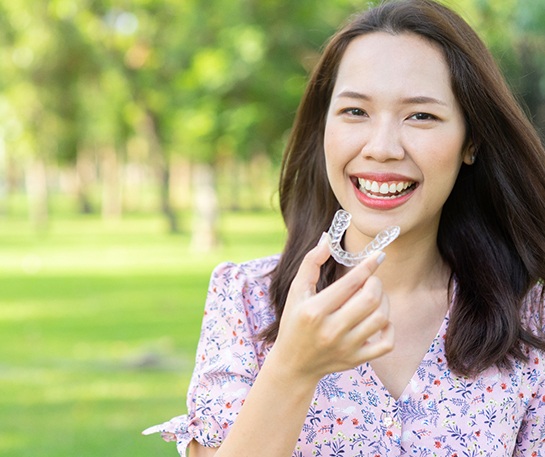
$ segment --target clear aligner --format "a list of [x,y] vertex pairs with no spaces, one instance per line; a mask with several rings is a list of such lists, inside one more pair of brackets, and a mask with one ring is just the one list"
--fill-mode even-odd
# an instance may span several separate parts
[[328,232],[329,238],[329,246],[332,257],[339,263],[348,267],[352,267],[357,265],[366,258],[370,256],[375,252],[383,249],[396,239],[400,233],[400,226],[394,226],[388,227],[378,233],[376,237],[361,251],[357,253],[351,253],[343,249],[341,245],[341,241],[344,234],[350,224],[351,214],[342,209],[337,211]]

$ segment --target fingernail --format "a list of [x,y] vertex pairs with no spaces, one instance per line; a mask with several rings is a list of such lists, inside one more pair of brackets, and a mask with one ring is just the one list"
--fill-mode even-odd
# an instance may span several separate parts
[[327,232],[323,232],[319,240],[318,245],[322,245],[323,243],[327,243],[329,240],[329,236]]
[[383,262],[386,256],[387,255],[383,252],[380,252],[376,260],[376,263],[379,265]]

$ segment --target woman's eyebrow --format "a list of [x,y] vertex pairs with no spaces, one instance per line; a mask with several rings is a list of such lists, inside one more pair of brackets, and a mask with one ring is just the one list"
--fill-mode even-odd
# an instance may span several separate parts
[[[401,100],[402,104],[408,105],[413,104],[436,104],[444,106],[449,106],[446,102],[436,98],[422,95],[423,96],[417,96],[405,98]],[[371,97],[363,93],[358,92],[349,90],[347,90],[338,94],[336,98],[347,98],[363,100],[370,101]]]
[[365,100],[369,100],[372,98],[368,96],[368,95],[354,91],[347,90],[342,92],[337,95],[337,98],[348,98]]
[[425,96],[416,96],[414,97],[409,97],[402,100],[403,105],[404,104],[436,104],[444,106],[448,106],[449,105],[445,102],[439,99],[433,97]]

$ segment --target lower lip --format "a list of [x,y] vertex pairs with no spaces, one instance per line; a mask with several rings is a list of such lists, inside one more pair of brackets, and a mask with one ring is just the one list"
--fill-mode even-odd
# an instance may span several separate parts
[[360,191],[357,187],[353,184],[355,191],[356,196],[359,201],[368,208],[380,210],[390,210],[398,207],[402,205],[408,201],[413,195],[416,188],[414,188],[410,191],[398,197],[390,198],[373,198]]

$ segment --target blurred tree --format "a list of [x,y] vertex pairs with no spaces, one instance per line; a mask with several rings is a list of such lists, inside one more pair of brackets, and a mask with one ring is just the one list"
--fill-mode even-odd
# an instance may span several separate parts
[[[361,1],[347,0],[285,2],[280,0],[183,0],[52,0],[45,2],[0,0],[0,80],[3,90],[0,96],[0,171],[12,158],[25,164],[31,216],[37,224],[47,221],[47,170],[57,166],[74,169],[77,196],[81,212],[92,210],[91,188],[98,173],[102,184],[102,213],[108,217],[119,216],[127,199],[137,199],[133,192],[122,195],[127,163],[136,160],[154,170],[155,186],[162,211],[172,232],[180,229],[171,193],[173,188],[183,188],[189,194],[189,183],[173,181],[172,167],[179,162],[191,164],[195,220],[193,245],[201,249],[215,245],[215,226],[221,201],[235,208],[244,204],[243,184],[257,194],[261,183],[270,179],[271,162],[277,164],[309,72],[313,68],[324,40],[353,12],[361,8]],[[545,3],[516,0],[445,0],[472,23],[491,47],[518,94],[524,99],[537,125],[543,127],[545,120]],[[218,196],[217,170],[226,176]]]
[[[216,218],[211,207],[218,198],[211,198],[215,169],[218,165],[240,161],[248,162],[264,156],[277,161],[286,135],[290,127],[309,71],[316,61],[319,49],[323,42],[346,16],[353,11],[355,2],[342,1],[317,3],[309,0],[288,3],[277,0],[260,1],[254,0],[235,0],[227,3],[216,0],[208,3],[207,13],[198,18],[200,45],[195,48],[188,67],[178,78],[179,94],[186,94],[184,107],[175,121],[174,142],[200,163],[198,176],[206,176],[196,188],[202,190],[204,197],[197,196],[195,246],[203,246],[213,240],[210,231]],[[231,190],[236,195],[240,176],[233,175]],[[257,175],[252,187],[264,177]]]
[[218,165],[231,161],[249,161],[256,157],[278,157],[286,132],[290,125],[303,87],[306,74],[316,57],[317,49],[352,6],[350,2],[343,1],[320,7],[308,0],[289,5],[279,1],[234,0],[228,3],[215,0],[205,8],[199,1],[139,1],[125,2],[122,9],[107,2],[101,4],[112,38],[106,46],[117,73],[122,74],[133,103],[133,128],[147,139],[149,151],[159,177],[162,208],[173,232],[179,227],[169,199],[171,162],[175,156],[183,156],[194,162],[194,246],[205,248],[215,245],[215,222],[217,218],[218,198],[215,191],[215,172]]
[[[8,143],[11,151],[17,154],[20,160],[25,162],[27,190],[30,204],[29,213],[33,222],[40,228],[47,222],[48,207],[47,200],[48,166],[59,164],[73,167],[82,148],[92,135],[90,111],[90,93],[101,70],[101,61],[96,43],[87,36],[85,25],[88,19],[84,6],[60,0],[37,4],[29,0],[20,2],[1,2],[4,20],[9,24],[1,38],[7,59],[3,62],[4,78],[3,100],[10,108],[6,114],[12,119],[7,124],[18,127],[4,133],[4,138]],[[78,193],[82,208],[90,210],[89,198],[81,188]]]
[[518,90],[521,94],[544,140],[545,140],[545,3],[541,1],[531,2],[520,1],[516,11],[515,22],[517,29],[513,44],[519,58],[519,64],[517,73]]
[[478,31],[492,51],[505,74],[515,93],[526,108],[530,117],[543,136],[545,132],[545,2],[539,1],[511,0],[451,0],[450,4],[462,14]]
[[160,196],[161,210],[167,219],[170,231],[174,232],[178,231],[178,222],[169,198],[170,166],[169,147],[171,143],[168,125],[171,118],[176,117],[179,106],[173,84],[177,74],[185,69],[188,52],[184,52],[182,44],[188,36],[188,31],[183,24],[177,24],[176,18],[183,16],[183,10],[191,5],[190,1],[184,2],[164,1],[160,2],[144,1],[126,2],[121,8],[116,1],[104,3],[103,19],[109,31],[109,42],[104,44],[108,54],[113,76],[119,79],[129,99],[124,105],[120,104],[119,121],[127,116],[134,131],[146,140],[149,157],[156,174]]

